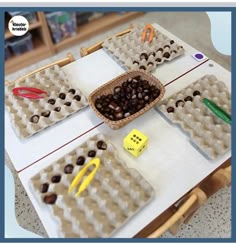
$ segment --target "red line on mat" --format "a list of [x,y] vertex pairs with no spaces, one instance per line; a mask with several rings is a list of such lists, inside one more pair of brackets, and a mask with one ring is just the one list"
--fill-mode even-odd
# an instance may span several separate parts
[[[20,170],[16,172],[19,173],[30,167],[36,163],[50,155],[55,152],[64,147],[72,142],[76,140],[82,136],[86,134],[96,128],[103,124],[105,122],[101,122],[101,123],[93,127],[87,131],[78,136],[64,144],[58,148],[49,153],[37,160]],[[187,71],[181,75],[177,77],[168,83],[163,86],[167,86],[177,80],[190,72],[200,66],[210,60],[208,59],[203,62],[199,64],[191,69]]]
[[208,59],[203,62],[199,64],[191,69],[187,71],[181,75],[177,77],[168,83],[163,86],[167,86],[175,81],[180,78],[192,71],[200,66],[210,60]]
[[74,138],[61,146],[49,153],[37,160],[27,166],[22,169],[16,172],[19,173],[30,167],[39,161],[45,158],[51,154],[66,146],[67,145],[76,140],[82,136],[86,134],[96,128],[103,124],[105,122],[101,122],[101,123],[97,125],[86,131],[80,135]]

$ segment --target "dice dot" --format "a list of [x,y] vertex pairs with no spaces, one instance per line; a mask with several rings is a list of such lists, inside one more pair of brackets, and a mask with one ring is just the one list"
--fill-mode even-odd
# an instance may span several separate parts
[[133,136],[136,137],[135,133]]
[[139,141],[142,141],[141,137],[140,139],[139,137]]

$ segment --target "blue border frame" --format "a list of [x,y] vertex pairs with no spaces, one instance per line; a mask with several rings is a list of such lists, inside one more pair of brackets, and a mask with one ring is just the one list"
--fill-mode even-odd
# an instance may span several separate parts
[[[149,12],[158,11],[162,12],[167,11],[171,12],[186,11],[190,12],[209,11],[230,11],[232,14],[232,43],[234,43],[235,39],[235,35],[233,27],[236,21],[236,7],[164,7],[81,7],[75,7],[29,7],[0,7],[0,46],[4,47],[4,23],[4,13],[6,11],[28,11],[30,8],[30,11],[57,11],[61,10],[74,11],[96,11],[107,12],[111,11],[115,12],[124,11],[134,11]],[[19,243],[34,242],[40,243],[41,242],[89,242],[136,242],[184,242],[236,242],[236,229],[233,221],[232,220],[231,238],[223,238],[225,239],[217,238],[177,238],[154,239],[138,238],[133,239],[127,238],[119,238],[115,239],[111,238],[101,239],[92,239],[90,238],[86,239],[72,238],[74,239],[51,238],[38,239],[32,238],[33,239],[23,238],[4,238],[4,201],[0,201],[0,207],[1,215],[0,224],[3,228],[0,228],[0,242],[15,242]],[[4,53],[3,48],[0,52],[0,60],[2,65],[0,67],[0,74],[2,79],[0,92],[1,100],[1,104],[0,104],[2,124],[4,124],[4,62]],[[2,183],[0,186],[2,196],[2,200],[4,196],[4,185],[5,181],[4,176],[4,164],[5,160],[4,156],[5,152],[4,145],[4,127],[2,126],[0,130],[0,141],[2,146],[0,155],[2,163],[1,166],[1,179]],[[233,71],[235,70],[235,64],[233,57],[236,57],[236,50],[232,44],[232,69],[232,82],[235,78]],[[233,81],[232,83],[232,108],[234,108],[234,89],[236,88],[236,84]],[[231,205],[234,206],[235,201],[232,195]],[[232,125],[232,139],[233,141],[234,132],[234,128]],[[232,153],[235,148],[232,140],[232,149]],[[235,175],[234,171],[234,167],[232,167],[232,175]],[[232,206],[232,218],[235,212]],[[234,115],[232,112],[232,122],[234,122]],[[232,193],[234,188],[232,183]],[[233,161],[233,154],[232,159]]]

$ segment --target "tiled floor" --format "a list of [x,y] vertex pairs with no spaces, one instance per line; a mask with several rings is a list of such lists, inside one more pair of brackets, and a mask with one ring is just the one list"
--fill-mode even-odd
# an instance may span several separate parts
[[[133,23],[138,23],[142,22],[147,23],[157,23],[159,24],[200,51],[204,53],[211,59],[217,62],[229,70],[231,69],[230,56],[226,56],[218,53],[212,45],[210,38],[210,23],[206,14],[199,12],[194,13],[180,12],[167,13],[163,12],[151,12],[130,22]],[[231,235],[231,187],[221,190],[207,201],[196,213],[187,225],[183,225],[176,238],[229,238]],[[12,170],[15,177],[16,193],[16,214],[19,224],[25,228],[45,237],[46,233],[29,199],[16,174],[12,168],[10,160],[6,159],[7,163]],[[80,58],[79,51],[80,47],[84,46],[87,47],[105,38],[126,28],[130,23],[126,23],[103,34],[98,35],[87,41],[75,46],[56,55],[51,58],[42,61],[13,74],[7,76],[6,79],[10,81],[35,69],[60,58],[65,57],[66,53],[71,52],[76,59]],[[174,237],[170,234],[166,233],[161,237]]]

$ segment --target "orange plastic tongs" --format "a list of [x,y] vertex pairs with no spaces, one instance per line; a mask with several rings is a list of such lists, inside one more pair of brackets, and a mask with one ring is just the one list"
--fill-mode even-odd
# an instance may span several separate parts
[[144,29],[142,35],[142,41],[143,43],[147,40],[146,39],[148,33],[148,42],[151,43],[154,35],[154,29],[152,25],[151,24],[147,24]]

